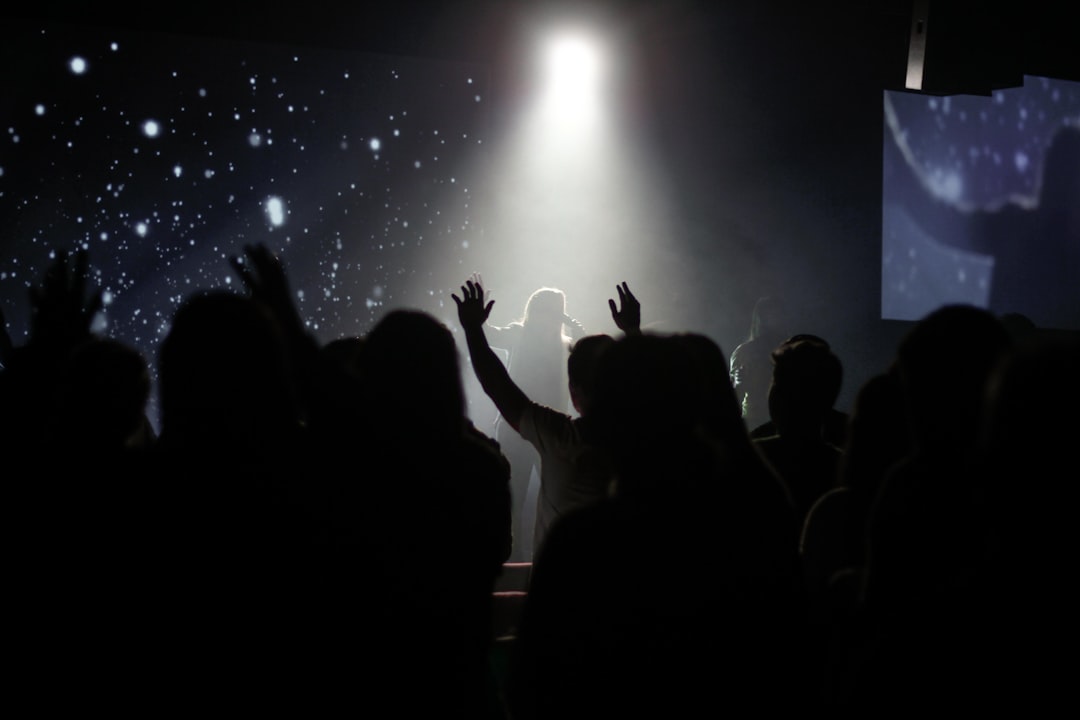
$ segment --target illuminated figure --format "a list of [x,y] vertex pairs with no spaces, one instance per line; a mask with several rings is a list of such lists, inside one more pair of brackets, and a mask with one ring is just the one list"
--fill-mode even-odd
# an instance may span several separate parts
[[[523,317],[505,326],[483,325],[492,347],[506,351],[508,355],[507,369],[515,384],[533,401],[561,412],[573,412],[568,386],[567,360],[572,342],[586,334],[580,323],[566,314],[566,297],[564,291],[544,286],[533,292],[526,304]],[[523,438],[500,415],[496,421],[495,437],[511,464],[511,487],[513,502],[513,526],[514,548],[511,559],[515,561],[530,561],[532,556],[533,526],[535,522],[535,494],[530,492],[530,482],[534,468],[540,476],[540,458],[534,446]]]

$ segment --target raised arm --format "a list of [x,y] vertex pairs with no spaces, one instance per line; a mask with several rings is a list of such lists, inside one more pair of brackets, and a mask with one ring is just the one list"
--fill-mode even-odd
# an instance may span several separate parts
[[[520,340],[524,327],[521,322],[513,322],[505,326],[494,325],[485,319],[483,327],[490,346],[510,353]],[[478,287],[483,287],[483,282],[479,273],[473,273],[467,281]],[[481,295],[482,300],[487,295]]]
[[459,321],[464,331],[473,367],[482,388],[492,401],[502,416],[515,430],[519,430],[523,414],[530,400],[511,378],[506,368],[488,343],[484,331],[484,326],[495,301],[485,303],[483,290],[479,283],[469,280],[461,288],[462,295],[451,294],[457,306]]
[[301,338],[307,343],[310,338],[293,299],[286,271],[282,262],[264,243],[244,245],[244,256],[235,255],[229,257],[229,263],[248,291],[252,298],[263,303],[273,314],[282,328],[292,339]]
[[244,245],[242,256],[234,255],[229,257],[229,264],[249,292],[250,297],[267,307],[281,327],[287,341],[297,389],[305,406],[310,401],[311,385],[313,381],[319,345],[315,336],[308,332],[301,318],[299,310],[294,301],[285,267],[281,259],[263,243]]
[[91,337],[91,329],[94,318],[103,306],[103,293],[101,289],[89,286],[88,263],[88,252],[80,249],[71,255],[64,251],[58,251],[54,261],[47,270],[41,284],[30,288],[31,308],[32,312],[29,343],[55,357],[63,356],[76,346]]
[[615,325],[627,335],[640,335],[641,310],[639,302],[629,289],[625,281],[616,287],[619,301],[617,305],[615,300],[609,298],[608,303]]

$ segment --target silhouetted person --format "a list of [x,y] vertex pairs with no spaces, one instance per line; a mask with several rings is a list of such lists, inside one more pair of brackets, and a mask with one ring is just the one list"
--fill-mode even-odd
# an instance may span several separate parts
[[1021,346],[995,369],[987,388],[987,403],[976,451],[976,465],[985,503],[989,537],[987,559],[972,588],[971,612],[965,617],[967,636],[973,640],[968,660],[985,679],[987,706],[1050,711],[1067,701],[1071,664],[1045,646],[1046,637],[1072,644],[1077,638],[1077,591],[1072,572],[1079,543],[1073,530],[1079,490],[1073,481],[1077,440],[1080,430],[1080,336],[1063,336]]
[[362,388],[362,364],[364,341],[363,336],[347,336],[334,339],[322,345],[319,349],[313,366],[315,370],[311,383],[310,405],[307,416],[308,428],[317,436],[327,433],[331,435],[346,437],[355,432],[366,411],[363,405]]
[[[488,343],[484,332],[485,322],[495,301],[485,303],[482,285],[470,280],[461,289],[461,297],[453,295],[465,335],[473,366],[482,387],[494,403],[504,421],[537,449],[540,459],[540,478],[536,524],[532,544],[534,551],[539,551],[547,532],[558,518],[574,509],[606,497],[611,483],[611,471],[606,461],[591,447],[589,415],[596,364],[601,354],[614,340],[608,335],[589,335],[573,342],[567,361],[568,392],[578,416],[536,402],[517,385]],[[624,283],[617,288],[620,302],[610,301],[613,317],[620,328],[629,333],[640,333],[640,305]]]
[[[958,620],[972,611],[970,586],[986,554],[986,519],[981,510],[980,481],[971,464],[985,408],[986,385],[995,367],[1012,349],[1012,339],[1000,321],[988,311],[965,305],[946,306],[926,316],[903,338],[895,355],[912,442],[911,452],[888,470],[869,518],[866,562],[859,608],[864,635],[863,655],[852,678],[852,697],[860,707],[875,708],[886,697],[902,693],[906,706],[939,701],[966,702],[981,682],[973,667],[954,662],[955,654],[965,652],[968,640],[952,630]],[[911,667],[920,669],[915,683],[907,677]]]
[[[826,412],[823,429],[825,439],[832,444],[841,448],[845,445],[849,420],[848,413],[834,406]],[[775,435],[777,430],[770,411],[769,419],[749,429],[751,437],[756,439]],[[801,340],[811,340],[826,347],[831,349],[828,342],[819,336],[805,333],[800,333],[789,337],[782,341],[774,348],[773,352],[784,345]]]
[[867,380],[857,393],[851,414],[844,452],[838,470],[838,484],[819,498],[812,506],[806,517],[800,542],[800,552],[811,610],[811,619],[818,641],[823,696],[830,703],[838,702],[838,694],[846,691],[852,636],[858,637],[857,614],[866,560],[868,527],[871,510],[886,476],[892,466],[901,461],[911,450],[904,395],[894,367]]
[[31,307],[29,338],[25,344],[16,347],[5,330],[0,341],[4,369],[0,376],[0,392],[4,402],[3,427],[0,438],[9,454],[19,452],[27,456],[45,454],[54,458],[58,407],[56,391],[76,349],[96,337],[90,330],[94,318],[102,307],[102,291],[88,284],[88,255],[84,250],[72,254],[58,250],[55,258],[45,271],[40,283],[32,286],[29,291]]
[[724,416],[733,417],[749,446],[732,394],[725,413],[712,406],[718,399],[715,382],[728,368],[723,359],[712,372],[699,343],[682,338],[645,335],[620,338],[603,354],[598,370],[594,410],[600,446],[610,454],[617,475],[614,496],[564,516],[551,530],[536,560],[519,631],[511,676],[511,714],[516,718],[579,718],[605,716],[683,717],[722,707],[807,707],[808,698],[795,679],[801,662],[799,632],[802,616],[797,590],[796,530],[791,509],[778,485],[762,487],[763,476],[777,480],[760,458],[732,460],[716,450],[726,446]]
[[73,349],[64,366],[57,390],[57,427],[58,441],[65,450],[78,455],[105,453],[112,455],[128,451],[149,449],[157,439],[145,412],[152,392],[148,363],[141,353],[133,347],[112,338],[94,337]]
[[995,313],[1022,313],[1041,328],[1080,329],[1080,126],[1063,125],[1056,131],[1046,152],[1041,183],[1037,197],[1031,203],[1011,201],[994,210],[964,209],[937,197],[926,187],[927,182],[909,160],[895,151],[895,143],[889,142],[886,147],[894,150],[891,160],[894,170],[890,177],[904,195],[906,208],[914,221],[936,240],[955,248],[993,257],[989,307]]
[[[28,689],[43,678],[62,683],[89,704],[141,706],[167,696],[189,706],[247,698],[250,704],[262,703],[290,664],[285,640],[289,591],[296,583],[281,580],[290,541],[301,527],[283,499],[277,469],[284,468],[285,433],[273,432],[271,402],[284,396],[270,382],[245,395],[251,378],[281,377],[263,371],[281,364],[273,323],[252,300],[236,296],[197,295],[180,307],[164,343],[161,379],[166,446],[146,436],[143,412],[149,386],[146,361],[127,347],[89,333],[90,322],[100,305],[100,293],[87,294],[85,253],[69,258],[61,254],[40,288],[35,288],[30,355],[35,356],[35,376],[49,379],[49,390],[39,397],[39,412],[50,417],[31,432],[47,427],[56,446],[35,458],[45,472],[30,495],[21,499],[20,512],[39,540],[33,553],[20,553],[28,574],[16,583],[33,591],[14,602],[34,610],[18,616],[38,633],[34,643],[54,656],[47,661],[37,649],[21,656],[38,674],[26,680]],[[28,441],[22,450],[30,456],[36,446]],[[21,358],[10,369],[20,372]]]
[[162,596],[161,613],[179,613],[175,622],[160,627],[160,646],[176,655],[170,662],[172,682],[191,684],[193,703],[217,694],[232,702],[247,696],[261,708],[280,706],[311,690],[302,680],[314,651],[307,634],[311,620],[311,584],[304,582],[309,546],[320,533],[308,493],[314,468],[309,452],[294,327],[286,316],[295,315],[283,265],[264,245],[245,247],[246,264],[240,275],[249,293],[213,288],[192,293],[178,306],[157,357],[161,430],[152,455],[154,483],[148,487],[147,531],[156,553],[153,580],[176,586]]
[[[159,542],[163,545],[161,565],[184,584],[172,602],[196,607],[171,632],[170,639],[186,653],[206,653],[203,661],[211,675],[224,674],[224,663],[230,655],[243,661],[230,693],[256,693],[268,700],[276,690],[285,690],[283,675],[299,666],[291,642],[293,598],[298,589],[285,568],[314,531],[298,496],[306,469],[300,412],[282,331],[266,308],[255,300],[227,291],[214,290],[190,296],[177,310],[159,354],[159,390],[162,429],[154,453]],[[199,598],[213,593],[214,603],[202,603]],[[199,689],[214,692],[212,682]]]
[[[135,490],[154,481],[135,460],[136,437],[149,443],[151,438],[140,435],[149,385],[144,358],[135,349],[90,331],[91,324],[101,305],[101,293],[88,284],[88,254],[58,252],[41,280],[31,288],[31,333],[26,343],[18,347],[5,338],[0,397],[4,421],[1,441],[8,466],[4,476],[4,525],[9,544],[6,567],[5,609],[11,619],[6,639],[8,654],[17,660],[8,677],[18,705],[21,699],[47,696],[59,683],[72,692],[48,700],[49,709],[60,710],[80,704],[120,706],[145,702],[146,665],[158,657],[144,643],[154,633],[152,602],[143,603],[141,593],[154,593],[145,571],[150,554],[138,552],[150,539],[140,532],[144,508]],[[118,675],[138,685],[124,694],[118,686]]]
[[246,244],[241,254],[229,256],[228,262],[246,289],[249,297],[264,306],[274,319],[283,336],[285,351],[298,406],[302,419],[306,418],[312,385],[317,379],[314,370],[320,346],[315,338],[307,329],[300,316],[283,262],[264,243]]
[[758,299],[753,309],[748,336],[732,352],[730,358],[730,376],[748,430],[753,431],[760,425],[769,421],[768,392],[772,377],[772,367],[771,352],[791,334],[786,311],[780,298],[773,296],[765,296]]
[[492,600],[495,582],[510,551],[509,466],[491,439],[477,432],[467,417],[457,344],[450,330],[425,312],[396,309],[386,314],[363,339],[360,358],[363,419],[353,439],[333,454],[338,468],[331,485],[331,540],[325,556],[326,618],[321,621],[326,642],[324,661],[340,684],[336,695],[355,710],[415,716],[469,718],[485,716],[492,701],[488,662],[492,641]]
[[837,486],[826,492],[811,508],[803,528],[801,551],[809,582],[821,593],[827,593],[829,598],[849,609],[855,601],[865,560],[868,517],[884,478],[892,466],[903,459],[911,449],[904,399],[896,371],[890,370],[872,377],[858,390],[850,419],[848,437],[837,473]]
[[826,343],[813,336],[800,336],[779,345],[772,353],[773,373],[768,400],[774,435],[756,438],[757,447],[779,474],[791,491],[798,510],[800,526],[811,506],[819,497],[835,486],[843,451],[826,437],[826,422],[840,391],[843,373],[841,362]]
[[[533,401],[561,412],[571,412],[566,363],[571,343],[585,334],[579,323],[566,314],[566,297],[563,290],[542,286],[527,299],[523,317],[505,326],[484,325],[492,347],[504,350],[508,353],[507,369],[515,384]],[[533,554],[532,542],[536,509],[529,490],[533,471],[540,473],[539,455],[532,444],[524,440],[516,430],[507,426],[501,412],[496,421],[495,437],[512,466],[512,494],[514,505],[514,547],[512,560],[530,561]]]
[[293,385],[283,334],[272,316],[261,304],[227,291],[210,291],[190,297],[178,310],[162,346],[160,356],[162,430],[159,437],[163,447],[211,453],[227,449],[232,456],[241,449],[272,452],[280,447],[281,436],[299,432],[300,414],[296,390]]

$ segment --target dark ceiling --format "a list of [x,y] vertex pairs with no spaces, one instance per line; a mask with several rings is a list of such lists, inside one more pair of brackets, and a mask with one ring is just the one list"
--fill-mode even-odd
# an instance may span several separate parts
[[697,38],[707,38],[710,25],[743,24],[761,46],[786,42],[793,32],[802,33],[823,52],[853,40],[853,35],[878,37],[883,85],[894,84],[906,61],[906,47],[913,9],[922,6],[929,14],[930,62],[936,74],[927,76],[944,91],[981,91],[983,85],[1008,85],[1018,75],[1029,74],[1079,79],[1075,29],[1067,3],[1041,0],[1004,4],[956,0],[877,0],[818,3],[765,0],[742,2],[687,0],[580,0],[573,2],[510,0],[460,0],[453,2],[407,0],[385,3],[307,2],[293,6],[242,1],[157,4],[55,2],[26,6],[7,5],[0,15],[44,18],[57,21],[354,49],[362,51],[427,56],[498,63],[514,51],[515,34],[524,18],[561,9],[590,13],[611,22],[633,22],[647,43],[690,32]]

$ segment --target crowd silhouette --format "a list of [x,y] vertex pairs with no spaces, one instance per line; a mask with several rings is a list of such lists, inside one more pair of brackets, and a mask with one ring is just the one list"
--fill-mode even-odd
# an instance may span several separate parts
[[[727,711],[1051,708],[1066,700],[1068,664],[1047,646],[1075,637],[1072,445],[1080,434],[1080,343],[1073,334],[1042,334],[971,306],[944,306],[912,326],[888,366],[860,387],[850,414],[835,409],[844,366],[825,338],[790,332],[753,335],[769,342],[768,432],[752,436],[744,386],[720,345],[700,332],[642,333],[642,305],[624,282],[608,304],[617,335],[581,333],[557,355],[571,408],[534,395],[497,356],[485,335],[492,303],[475,275],[454,294],[462,336],[422,310],[392,309],[366,334],[319,344],[300,321],[283,263],[263,245],[251,245],[229,260],[243,287],[195,292],[178,307],[157,359],[90,330],[102,298],[87,282],[87,254],[59,254],[32,293],[31,333],[21,346],[0,332],[0,397],[6,458],[10,678],[19,696],[48,711],[102,707],[121,713],[214,710],[519,719],[709,714]],[[540,506],[521,599],[508,626],[498,603],[523,531],[517,518],[524,491],[504,442],[474,425],[468,416],[462,375],[466,356],[507,428],[537,456]],[[150,362],[157,362],[161,422],[157,433],[147,420]]]

